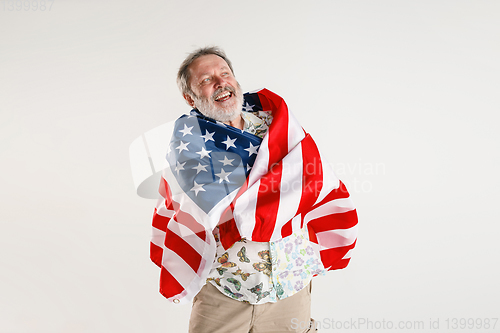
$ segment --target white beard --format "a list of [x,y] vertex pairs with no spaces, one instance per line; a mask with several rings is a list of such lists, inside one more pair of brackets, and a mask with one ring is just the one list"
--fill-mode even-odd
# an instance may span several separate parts
[[[243,94],[239,85],[239,83],[237,88],[233,90],[227,88],[219,89],[212,95],[210,99],[201,97],[201,98],[193,94],[192,96],[196,109],[206,116],[215,120],[222,122],[228,122],[233,120],[240,116],[243,103]],[[222,108],[217,106],[214,97],[226,90],[232,92],[234,99],[232,104]]]

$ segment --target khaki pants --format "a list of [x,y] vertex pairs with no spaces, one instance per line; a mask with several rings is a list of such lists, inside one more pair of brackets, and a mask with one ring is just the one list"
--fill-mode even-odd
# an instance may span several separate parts
[[207,283],[195,297],[193,301],[193,305],[189,325],[189,333],[250,333],[313,332],[309,327],[311,320],[310,316],[311,302],[311,285],[307,286],[294,295],[274,303],[266,303],[258,305],[254,305],[231,299],[223,294],[211,284]]

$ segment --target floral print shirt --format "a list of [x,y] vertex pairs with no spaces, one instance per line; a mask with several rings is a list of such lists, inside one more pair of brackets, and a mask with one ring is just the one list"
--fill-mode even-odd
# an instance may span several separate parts
[[305,229],[275,242],[255,242],[244,239],[237,242],[226,251],[220,244],[218,232],[218,227],[214,231],[217,247],[217,251],[215,260],[207,281],[211,283],[225,295],[234,299],[252,304],[259,304],[277,301],[293,295],[309,284],[314,275],[324,275],[326,271],[308,239]]
[[[275,242],[253,242],[243,238],[226,250],[220,245],[218,228],[215,228],[214,233],[217,245],[216,257],[207,281],[211,283],[225,295],[237,300],[252,304],[259,304],[276,301],[293,295],[306,286],[315,275],[323,275],[326,271],[308,238],[308,234],[305,228],[298,232]],[[272,116],[266,112],[251,113],[247,112],[241,112],[245,123],[244,130],[263,138],[272,120]]]
[[306,227],[300,231],[277,241],[269,243],[272,262],[272,275],[273,284],[276,290],[277,298],[281,299],[292,295],[296,293],[306,286],[311,280],[313,276],[320,275],[325,275],[326,271],[322,263],[319,259],[319,254],[313,249],[314,244],[309,241]]
[[271,123],[273,118],[269,111],[249,112],[242,111],[242,117],[244,121],[244,130],[261,138],[266,134]]

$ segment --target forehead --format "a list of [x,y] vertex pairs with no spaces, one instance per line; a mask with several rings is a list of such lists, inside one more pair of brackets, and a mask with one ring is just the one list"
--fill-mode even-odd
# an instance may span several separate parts
[[196,59],[189,67],[190,74],[193,76],[199,76],[211,73],[215,70],[225,69],[229,69],[229,67],[225,60],[218,56],[213,54],[204,55]]

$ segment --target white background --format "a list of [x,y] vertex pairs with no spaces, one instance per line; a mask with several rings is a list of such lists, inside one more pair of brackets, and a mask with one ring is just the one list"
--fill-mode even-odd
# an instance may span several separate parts
[[373,322],[374,328],[359,327],[351,331],[369,332],[384,321],[412,323],[439,319],[440,331],[447,332],[446,318],[500,318],[499,222],[500,138],[498,131],[500,104],[500,2],[483,0],[455,1],[259,1],[56,1],[34,11],[34,0],[26,1],[20,11],[7,0],[0,2],[0,224],[0,332],[106,332],[186,332],[190,307],[170,305],[158,292],[159,269],[149,260],[150,221],[155,201],[138,197],[132,181],[128,153],[130,143],[138,136],[189,111],[175,85],[175,74],[183,58],[196,47],[213,44],[223,46],[234,65],[236,75],[245,91],[265,87],[283,96],[305,129],[311,133],[348,187],[359,212],[359,241],[348,268],[316,279],[313,288],[313,317],[319,321],[367,319]]

